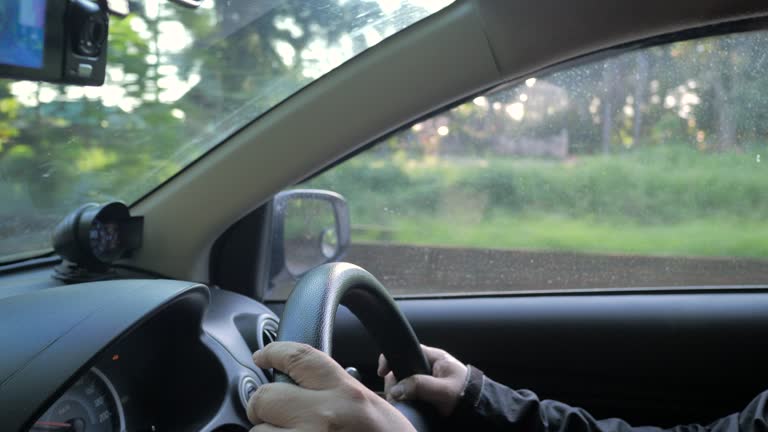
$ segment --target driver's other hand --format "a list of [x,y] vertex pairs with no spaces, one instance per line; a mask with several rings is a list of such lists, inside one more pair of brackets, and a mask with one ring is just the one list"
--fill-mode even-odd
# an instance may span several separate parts
[[368,431],[375,432],[394,431],[415,432],[410,422],[385,400],[378,396],[352,377],[328,355],[307,345],[289,342],[274,342],[253,354],[254,363],[261,368],[274,368],[287,374],[298,384],[273,383],[260,386],[249,400],[247,411],[248,418],[255,425],[250,432],[283,432]]
[[387,397],[390,402],[408,400],[419,400],[431,404],[444,416],[450,415],[456,406],[467,381],[468,367],[443,350],[422,345],[422,349],[432,369],[432,376],[424,375],[414,375],[397,383],[383,354],[379,357],[378,375],[385,379],[385,390]]

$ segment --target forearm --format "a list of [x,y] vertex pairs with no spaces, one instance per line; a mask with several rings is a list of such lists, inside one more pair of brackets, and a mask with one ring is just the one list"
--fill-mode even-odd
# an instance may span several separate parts
[[452,422],[461,424],[471,428],[481,427],[485,431],[524,432],[763,432],[768,431],[766,393],[761,394],[743,411],[721,419],[709,425],[688,425],[665,429],[654,427],[634,427],[620,419],[611,419],[597,420],[585,410],[552,400],[540,400],[534,393],[525,390],[515,391],[486,377],[478,369],[470,368],[467,384],[453,415]]

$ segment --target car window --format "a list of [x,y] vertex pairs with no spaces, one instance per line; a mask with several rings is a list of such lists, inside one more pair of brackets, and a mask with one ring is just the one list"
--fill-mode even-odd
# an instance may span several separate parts
[[[577,289],[765,284],[768,280],[768,108],[768,33],[762,31],[685,41],[635,50],[602,60],[530,77],[420,121],[300,186],[333,191],[345,197],[351,213],[351,244],[343,260],[363,266],[380,279],[396,295],[429,295]],[[276,285],[272,297],[283,298],[290,289]]]

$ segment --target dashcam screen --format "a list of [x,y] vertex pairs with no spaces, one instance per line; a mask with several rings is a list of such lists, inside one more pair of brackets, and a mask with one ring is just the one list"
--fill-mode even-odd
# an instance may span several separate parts
[[39,69],[43,67],[44,59],[46,0],[0,0],[0,64]]

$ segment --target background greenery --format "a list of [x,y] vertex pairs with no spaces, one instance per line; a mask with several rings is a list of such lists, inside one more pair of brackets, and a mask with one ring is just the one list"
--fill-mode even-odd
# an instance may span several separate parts
[[753,153],[703,153],[680,145],[640,149],[616,155],[585,156],[568,161],[497,158],[489,160],[444,160],[426,165],[411,165],[367,155],[356,158],[311,181],[310,186],[341,192],[349,202],[358,240],[492,248],[535,249],[662,255],[768,257],[768,191],[766,187],[764,166]]

